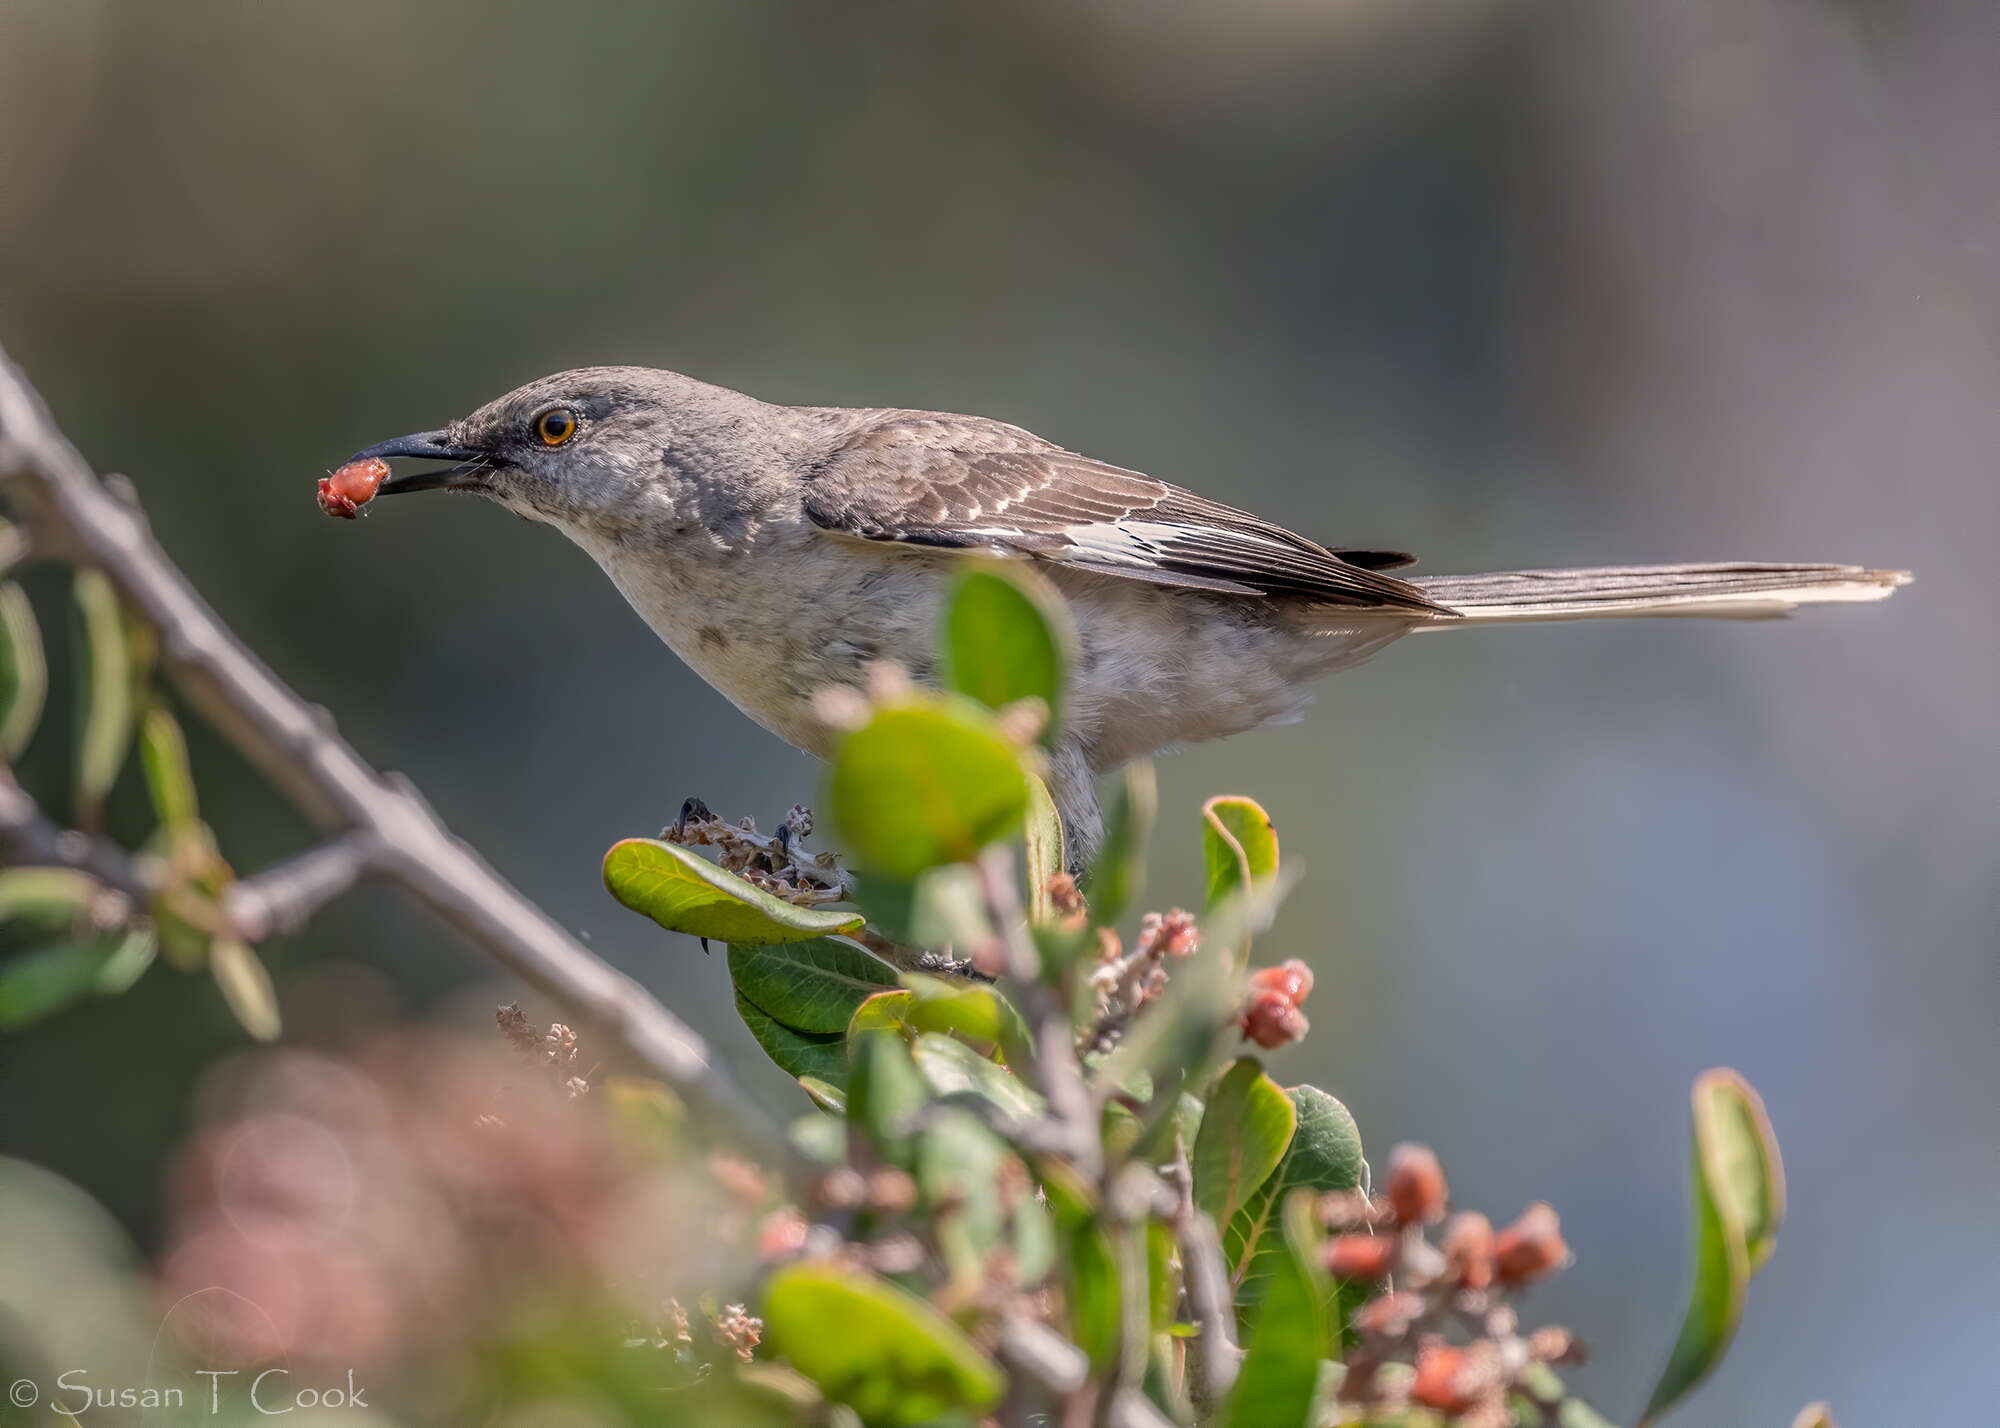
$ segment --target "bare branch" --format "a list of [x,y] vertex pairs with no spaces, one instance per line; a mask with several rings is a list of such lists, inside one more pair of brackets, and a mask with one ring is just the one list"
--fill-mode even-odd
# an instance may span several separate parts
[[[321,827],[335,834],[362,832],[373,845],[374,863],[514,973],[559,1002],[637,1063],[666,1080],[696,1108],[781,1159],[786,1145],[772,1124],[717,1065],[703,1040],[632,981],[581,946],[447,830],[411,787],[374,770],[335,731],[329,718],[295,694],[226,629],[152,537],[136,505],[113,494],[58,429],[24,374],[0,351],[0,475],[41,556],[73,559],[105,571],[125,601],[158,630],[165,666],[188,701]],[[35,833],[33,819],[13,826]]]
[[1210,1411],[1227,1397],[1240,1369],[1241,1353],[1235,1341],[1232,1291],[1217,1227],[1192,1201],[1193,1178],[1185,1147],[1176,1139],[1176,1158],[1162,1176],[1174,1197],[1172,1205],[1161,1207],[1177,1239],[1190,1313],[1200,1332],[1197,1346],[1203,1368],[1195,1398],[1197,1406]]
[[127,896],[136,908],[144,908],[151,899],[153,879],[147,867],[108,839],[61,828],[43,814],[33,798],[16,781],[10,769],[0,763],[0,866],[68,867],[88,874],[99,883]]
[[230,884],[222,898],[224,916],[239,936],[250,943],[301,930],[322,907],[349,889],[372,869],[377,855],[371,836],[357,831],[325,842],[296,857],[264,869],[252,877]]

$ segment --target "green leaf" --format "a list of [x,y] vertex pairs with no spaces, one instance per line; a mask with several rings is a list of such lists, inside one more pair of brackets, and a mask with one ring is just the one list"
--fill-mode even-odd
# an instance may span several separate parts
[[859,913],[814,910],[789,903],[702,858],[690,849],[656,840],[634,838],[616,843],[605,856],[603,871],[605,886],[622,905],[649,917],[668,930],[721,942],[766,944],[790,943],[858,929],[864,921]]
[[246,943],[232,937],[223,936],[214,938],[209,949],[209,968],[225,1001],[243,1029],[258,1042],[273,1042],[281,1033],[281,1020],[274,987],[263,963]]
[[1273,1247],[1263,1293],[1262,1310],[1249,1337],[1243,1362],[1223,1420],[1231,1428],[1303,1428],[1311,1421],[1322,1361],[1329,1342],[1326,1297],[1300,1248],[1280,1233]]
[[986,1099],[1017,1118],[1034,1118],[1046,1113],[1042,1097],[1009,1072],[964,1043],[945,1035],[927,1034],[918,1037],[912,1050],[919,1070],[937,1095],[972,1094]]
[[1126,766],[1106,806],[1106,835],[1091,872],[1088,887],[1093,921],[1100,925],[1111,925],[1144,892],[1146,851],[1157,811],[1157,786],[1152,764],[1141,759]]
[[97,883],[86,874],[74,869],[51,867],[30,867],[0,870],[0,923],[18,921],[45,928],[69,928],[75,923],[99,891]]
[[1121,1323],[1122,1309],[1120,1273],[1110,1240],[1100,1217],[1095,1214],[1061,1226],[1058,1237],[1063,1249],[1064,1286],[1070,1336],[1100,1371],[1114,1363],[1122,1351]]
[[739,1015],[755,1039],[778,1067],[793,1077],[813,1076],[843,1090],[849,1081],[845,1036],[807,1034],[784,1025],[752,1003],[739,990],[735,996],[735,1005]]
[[1693,1090],[1692,1178],[1694,1209],[1694,1245],[1690,1299],[1680,1334],[1640,1423],[1655,1423],[1715,1369],[1732,1340],[1743,1310],[1749,1281],[1771,1254],[1784,1205],[1784,1180],[1777,1144],[1761,1101],[1747,1082],[1734,1071],[1719,1068],[1699,1076]]
[[77,761],[78,824],[94,830],[101,822],[101,805],[118,777],[131,743],[134,721],[134,654],[128,642],[123,612],[112,584],[101,571],[84,570],[77,573],[72,588],[82,634],[83,654],[78,663],[81,680],[78,703],[81,716]]
[[914,996],[906,1018],[915,1031],[949,1033],[972,1045],[984,1056],[999,1050],[1008,1051],[1010,1063],[1029,1045],[1028,1028],[1013,1004],[991,985],[952,980],[920,973],[903,973],[902,983]]
[[1207,877],[1206,907],[1212,910],[1234,891],[1252,888],[1278,874],[1279,848],[1274,826],[1260,805],[1245,796],[1216,796],[1203,805],[1204,855]]
[[1159,1219],[1149,1219],[1146,1226],[1146,1249],[1149,1295],[1149,1329],[1155,1335],[1168,1332],[1173,1322],[1175,1309],[1180,1299],[1181,1280],[1176,1257],[1177,1251],[1172,1231]]
[[140,749],[142,766],[157,819],[171,833],[198,821],[198,801],[184,736],[178,721],[163,705],[155,704],[147,709],[140,726]]
[[909,702],[879,707],[868,723],[845,736],[833,755],[827,804],[842,841],[862,868],[889,878],[910,881],[930,867],[969,860],[1020,825],[1027,803],[1027,782],[1019,751],[1001,736],[988,713],[966,700],[914,697]]
[[866,1132],[877,1151],[893,1163],[907,1167],[912,1155],[909,1139],[912,1125],[930,1097],[930,1088],[914,1063],[910,1048],[898,1034],[873,1031],[856,1037],[849,1043],[848,1122]]
[[47,695],[47,667],[39,626],[25,591],[14,581],[0,583],[0,759],[10,764],[18,762],[37,728]]
[[96,995],[109,997],[123,994],[149,969],[156,957],[158,949],[157,938],[151,925],[142,924],[132,927],[118,942],[100,968],[92,988]]
[[945,684],[994,710],[1024,698],[1041,698],[1049,712],[1043,741],[1052,737],[1060,716],[1076,638],[1066,609],[1050,583],[1026,565],[969,561],[954,585],[945,612],[942,648]]
[[982,1283],[991,1255],[1004,1243],[1010,1217],[1001,1198],[1001,1168],[1011,1155],[1006,1146],[968,1112],[949,1108],[940,1111],[917,1139],[914,1175],[929,1207],[940,1212],[934,1226],[937,1240],[956,1282],[975,1287]]
[[104,967],[122,942],[115,933],[80,942],[47,945],[15,956],[0,964],[0,1030],[15,1030],[42,1019],[93,993]]
[[814,1075],[802,1075],[796,1078],[801,1088],[819,1109],[834,1115],[844,1116],[847,1105],[847,1097],[844,1089]]
[[879,991],[864,1000],[855,1010],[844,1033],[850,1043],[864,1033],[875,1031],[894,1031],[910,1036],[915,1035],[908,1025],[908,1017],[915,1000],[913,994],[903,989]]
[[1224,1252],[1236,1286],[1239,1321],[1247,1330],[1254,1326],[1267,1285],[1285,1255],[1281,1211],[1286,1196],[1297,1188],[1321,1192],[1358,1188],[1363,1168],[1362,1146],[1354,1119],[1338,1100],[1313,1086],[1296,1086],[1285,1091],[1296,1112],[1296,1129],[1275,1171],[1248,1198],[1224,1231]]
[[1055,916],[1049,893],[1050,880],[1064,870],[1064,838],[1059,816],[1047,785],[1038,777],[1030,775],[1028,804],[1025,819],[1025,871],[1030,921],[1038,924],[1052,921]]
[[828,1398],[848,1405],[868,1424],[916,1425],[956,1412],[980,1414],[998,1402],[1006,1386],[1001,1372],[955,1324],[926,1302],[879,1278],[826,1263],[799,1263],[779,1269],[766,1284],[763,1306],[767,1347],[815,1383]]
[[837,937],[775,945],[729,945],[728,968],[738,992],[780,1023],[800,1032],[819,1035],[844,1035],[857,1008],[870,997],[898,986],[897,970],[858,944]]
[[1230,1066],[1211,1092],[1193,1148],[1194,1202],[1220,1225],[1225,1225],[1277,1167],[1293,1137],[1298,1117],[1292,1101],[1262,1069],[1256,1058],[1244,1057]]

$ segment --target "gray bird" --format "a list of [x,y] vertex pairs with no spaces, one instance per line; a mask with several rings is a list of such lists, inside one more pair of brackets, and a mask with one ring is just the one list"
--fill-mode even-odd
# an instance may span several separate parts
[[1402,552],[1324,546],[1250,514],[1136,472],[1092,460],[999,420],[922,411],[780,406],[662,370],[603,366],[535,380],[442,429],[379,442],[353,458],[427,458],[451,464],[384,480],[378,495],[437,489],[471,492],[559,529],[594,558],[639,614],[681,659],[761,726],[823,758],[833,737],[813,712],[816,690],[859,682],[871,661],[894,660],[923,680],[932,677],[941,603],[961,551],[1035,560],[1071,605],[1081,648],[1048,775],[1073,864],[1082,865],[1103,835],[1094,776],[1169,747],[1297,718],[1317,678],[1352,665],[1408,633],[1506,622],[1630,616],[1773,616],[1807,603],[1880,600],[1909,579],[1907,573],[1831,564],[1689,564],[1401,577],[1385,573],[1412,563]]

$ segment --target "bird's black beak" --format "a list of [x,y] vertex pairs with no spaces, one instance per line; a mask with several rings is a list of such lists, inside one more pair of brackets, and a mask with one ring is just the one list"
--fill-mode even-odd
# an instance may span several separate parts
[[378,487],[377,495],[387,495],[437,489],[478,489],[484,484],[481,475],[490,463],[483,452],[451,443],[445,430],[413,434],[384,441],[354,453],[349,462],[370,458],[413,458],[454,463],[442,468],[391,476]]

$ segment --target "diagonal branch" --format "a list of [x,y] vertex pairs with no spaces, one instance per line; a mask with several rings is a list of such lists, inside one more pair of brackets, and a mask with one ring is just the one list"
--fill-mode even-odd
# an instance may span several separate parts
[[[402,885],[516,975],[559,1002],[631,1060],[667,1081],[696,1109],[773,1156],[784,1157],[784,1139],[717,1064],[702,1039],[631,980],[586,950],[449,831],[407,781],[379,773],[337,734],[327,713],[303,701],[225,627],[152,537],[135,499],[102,483],[58,428],[25,375],[0,350],[0,476],[40,555],[69,559],[103,570],[127,603],[157,629],[166,668],[189,703],[324,830],[365,840],[375,869]],[[24,836],[46,832],[22,811]],[[323,876],[340,870],[327,862],[315,868]]]

